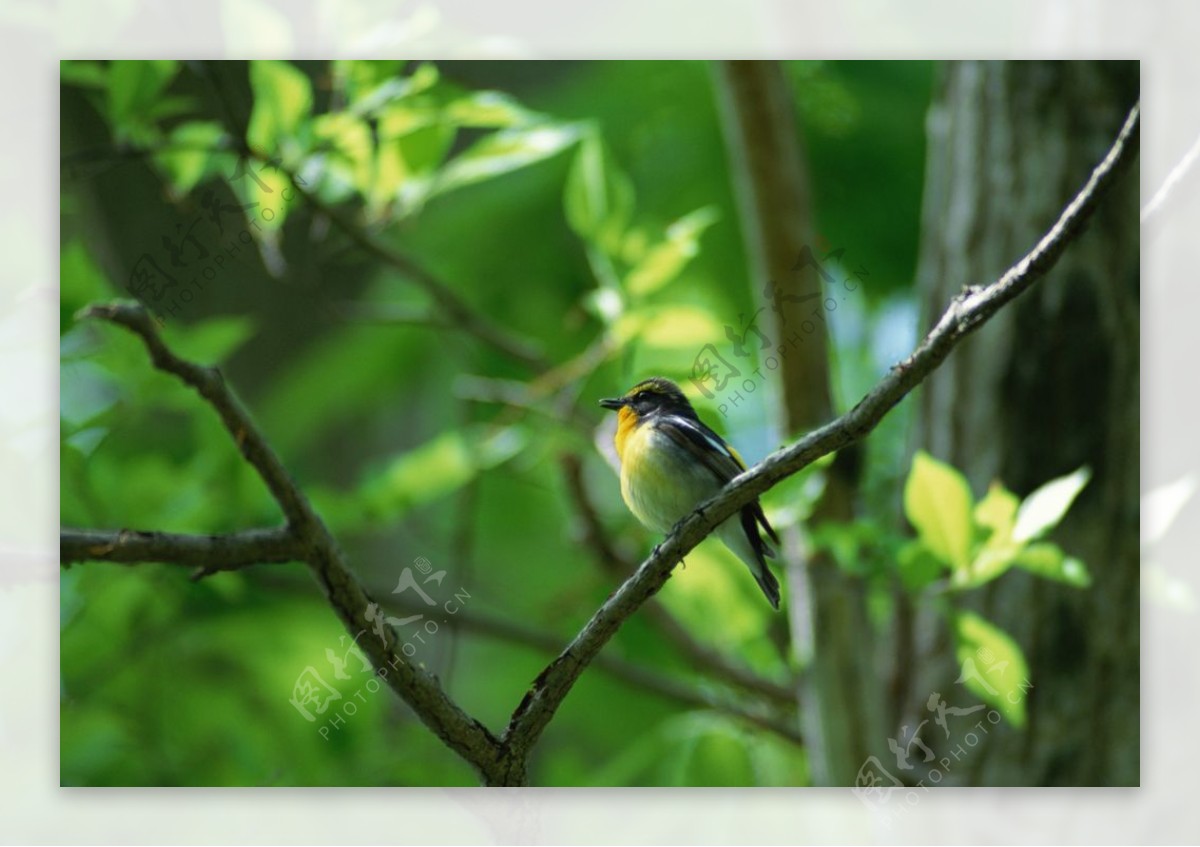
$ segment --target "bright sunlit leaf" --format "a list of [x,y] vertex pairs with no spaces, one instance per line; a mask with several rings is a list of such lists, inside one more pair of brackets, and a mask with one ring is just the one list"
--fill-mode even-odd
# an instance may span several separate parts
[[969,562],[973,526],[972,521],[972,496],[965,477],[953,467],[937,460],[924,451],[918,451],[914,456],[911,470],[904,491],[904,504],[906,517],[917,530],[922,541],[936,557],[956,568],[965,568]]
[[543,123],[529,127],[501,130],[489,135],[449,162],[442,172],[433,193],[440,194],[468,185],[497,177],[543,160],[560,152],[579,139],[580,125]]
[[719,219],[719,214],[714,206],[706,206],[680,218],[668,227],[665,239],[649,249],[641,260],[628,274],[625,281],[629,292],[635,296],[645,296],[660,289],[678,277],[683,269],[699,252],[699,240],[701,235]]
[[253,149],[268,156],[274,156],[283,152],[278,149],[283,139],[296,135],[312,106],[312,94],[310,81],[299,69],[285,61],[263,60],[250,63],[250,78],[254,99],[254,105],[247,131],[247,140]]
[[1041,486],[1027,497],[1020,505],[1012,537],[1020,543],[1038,538],[1058,524],[1074,500],[1090,479],[1091,471],[1084,467],[1070,474],[1053,480]]

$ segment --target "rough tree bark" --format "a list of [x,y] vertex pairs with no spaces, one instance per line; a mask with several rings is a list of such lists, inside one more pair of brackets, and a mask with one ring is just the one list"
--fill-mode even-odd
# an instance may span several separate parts
[[[1048,479],[1088,464],[1095,475],[1053,538],[1089,565],[1095,584],[1084,591],[1012,571],[966,602],[1015,638],[1032,669],[1027,728],[1021,733],[1006,726],[992,731],[961,765],[950,769],[948,783],[997,785],[1136,785],[1139,780],[1139,271],[1138,180],[1131,178],[1117,182],[1110,200],[1046,280],[980,330],[927,382],[921,394],[918,444],[966,472],[977,496],[996,478],[1023,496]],[[919,277],[925,315],[934,319],[963,283],[989,280],[1037,237],[1104,150],[1138,95],[1138,63],[1037,63],[959,63],[946,68],[929,122],[930,146]],[[930,668],[928,656],[948,656],[946,629],[929,614],[917,614],[912,669],[894,725],[919,724],[931,691],[951,692],[957,671],[941,662]],[[948,743],[938,731],[925,740]]]

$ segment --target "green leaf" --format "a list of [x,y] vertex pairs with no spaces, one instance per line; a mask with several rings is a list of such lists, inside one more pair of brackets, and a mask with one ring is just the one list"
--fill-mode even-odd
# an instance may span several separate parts
[[985,496],[975,505],[974,520],[979,527],[990,531],[988,537],[975,551],[974,557],[967,568],[956,569],[951,580],[951,586],[957,590],[979,586],[1000,576],[1012,566],[1021,546],[1013,541],[1012,534],[1020,499],[998,482],[993,482]]
[[177,72],[179,63],[171,61],[117,60],[110,63],[106,80],[108,115],[118,139],[147,143],[157,138],[157,131],[151,119],[156,103]]
[[551,157],[578,140],[581,133],[581,125],[544,123],[529,127],[501,130],[489,135],[449,162],[443,170],[430,196],[441,194],[464,186],[491,179]]
[[209,319],[195,324],[187,325],[174,321],[166,323],[162,331],[168,346],[182,358],[200,362],[216,364],[224,361],[254,334],[255,328],[253,320],[246,316],[229,316]]
[[564,192],[564,206],[568,223],[577,234],[586,240],[602,242],[609,253],[615,253],[632,213],[634,202],[634,191],[631,180],[619,168],[608,153],[603,142],[597,134],[589,133],[582,141],[569,172]]
[[965,477],[954,468],[935,459],[922,450],[914,455],[912,468],[904,489],[904,504],[906,516],[930,552],[945,563],[956,568],[965,568],[969,564],[972,535],[972,496]]
[[450,121],[459,126],[485,128],[505,128],[529,124],[544,119],[541,115],[526,108],[515,99],[506,93],[495,91],[474,91],[457,98],[446,105],[445,114]]
[[945,564],[932,554],[924,544],[916,541],[910,541],[901,548],[897,557],[898,572],[905,589],[911,593],[919,592],[937,580],[945,570]]
[[1025,701],[1030,687],[1028,664],[1020,648],[1009,635],[975,613],[964,611],[955,616],[956,655],[963,670],[957,680],[996,709],[1011,723],[1018,728],[1023,727],[1026,719]]
[[377,214],[388,204],[398,200],[404,212],[418,209],[433,186],[431,176],[444,160],[455,138],[455,127],[428,112],[417,113],[401,102],[381,113],[378,126],[379,146],[377,151],[375,173],[368,196],[372,214]]
[[344,91],[351,111],[357,115],[367,114],[393,102],[423,91],[438,82],[437,67],[425,62],[409,77],[402,76],[403,60],[343,60],[334,63],[335,85]]
[[297,68],[286,62],[272,61],[252,61],[250,67],[250,81],[254,99],[254,104],[247,130],[247,141],[253,149],[269,156],[275,156],[282,140],[297,136],[303,123],[308,116],[312,105],[311,85],[307,77]]
[[312,123],[313,136],[322,150],[325,164],[324,178],[337,181],[364,195],[370,191],[373,182],[374,148],[370,129],[364,121],[345,111],[317,116]]
[[613,330],[615,341],[619,346],[636,340],[645,347],[676,350],[698,348],[718,337],[721,327],[711,313],[694,306],[680,305],[661,308],[645,308],[625,314],[617,320]]
[[1014,541],[1023,542],[1038,538],[1058,524],[1076,497],[1090,479],[1090,469],[1083,467],[1073,473],[1050,481],[1033,492],[1020,505],[1013,533]]
[[625,285],[632,296],[645,296],[658,290],[676,278],[687,264],[699,253],[699,237],[720,218],[716,207],[706,206],[692,212],[676,221],[667,228],[665,240],[650,248],[644,256],[626,277]]
[[984,497],[979,501],[974,510],[974,520],[980,526],[991,530],[991,539],[1010,539],[1020,502],[1018,497],[998,482],[993,482]]
[[524,429],[511,427],[492,432],[479,426],[445,432],[429,441],[399,455],[381,469],[371,474],[348,504],[343,496],[341,504],[332,504],[331,512],[341,531],[351,531],[364,525],[392,521],[416,506],[433,501],[460,488],[481,472],[510,459],[524,447],[528,440]]
[[99,62],[79,60],[60,60],[60,81],[65,84],[71,84],[86,88],[103,89],[107,87],[107,71]]
[[1063,550],[1056,545],[1045,542],[1037,542],[1027,545],[1015,558],[1015,565],[1038,576],[1057,581],[1081,588],[1087,588],[1092,584],[1091,576],[1085,564],[1079,559],[1066,555]]
[[227,175],[235,160],[231,152],[218,152],[226,138],[223,127],[216,121],[189,121],[178,126],[169,134],[167,149],[155,155],[155,160],[164,171],[177,195],[185,195],[206,178],[218,173]]
[[967,567],[956,569],[951,578],[951,588],[962,589],[977,587],[997,578],[1013,566],[1020,547],[1011,543],[995,546],[989,544],[979,548],[975,556]]
[[62,249],[59,272],[61,316],[60,325],[65,327],[75,322],[75,313],[86,305],[110,297],[113,291],[104,274],[97,266],[88,250],[77,240],[73,240]]

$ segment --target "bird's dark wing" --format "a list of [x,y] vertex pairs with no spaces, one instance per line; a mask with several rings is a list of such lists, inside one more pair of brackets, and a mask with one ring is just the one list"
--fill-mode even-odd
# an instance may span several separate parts
[[[660,428],[665,432],[680,446],[689,452],[714,474],[719,484],[724,485],[747,468],[737,451],[716,433],[700,421],[669,414],[660,421]],[[753,531],[755,521],[765,530],[770,538],[778,545],[779,538],[769,523],[759,503],[757,499],[742,509],[742,521],[748,535],[762,553],[770,558],[774,553],[761,542],[757,532]]]
[[665,415],[657,422],[659,429],[667,434],[679,446],[690,453],[699,462],[710,470],[720,484],[724,485],[745,469],[745,465],[733,449],[714,432],[702,423],[677,415]]

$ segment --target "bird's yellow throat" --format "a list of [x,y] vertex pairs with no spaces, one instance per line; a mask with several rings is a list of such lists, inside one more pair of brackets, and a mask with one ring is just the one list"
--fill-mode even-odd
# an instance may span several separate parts
[[618,456],[623,462],[625,459],[625,449],[627,441],[637,428],[639,420],[637,413],[628,407],[622,407],[618,413],[618,425],[614,441]]

